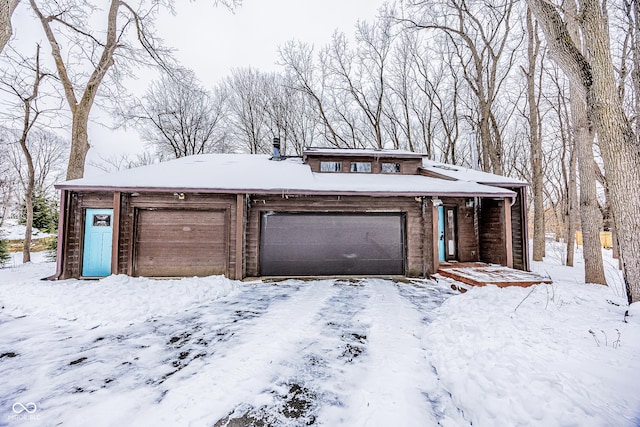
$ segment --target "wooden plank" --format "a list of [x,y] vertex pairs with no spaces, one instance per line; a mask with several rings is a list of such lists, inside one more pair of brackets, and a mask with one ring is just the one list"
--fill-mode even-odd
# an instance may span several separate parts
[[510,199],[504,199],[504,219],[503,223],[504,237],[504,241],[505,245],[504,249],[506,257],[506,266],[512,269],[513,265],[513,257],[512,238],[511,225],[512,227],[511,218],[511,212]]
[[113,205],[112,228],[112,241],[111,268],[111,274],[118,274],[118,264],[120,229],[121,201],[121,192],[114,192],[113,197]]
[[134,275],[165,277],[188,276],[201,276],[217,274],[228,274],[228,237],[227,222],[228,210],[184,210],[162,209],[152,210],[138,209],[137,216],[134,249]]
[[236,224],[235,247],[236,248],[235,255],[235,280],[241,280],[244,276],[243,268],[244,262],[244,238],[245,228],[244,223],[245,221],[244,194],[238,194],[236,200]]

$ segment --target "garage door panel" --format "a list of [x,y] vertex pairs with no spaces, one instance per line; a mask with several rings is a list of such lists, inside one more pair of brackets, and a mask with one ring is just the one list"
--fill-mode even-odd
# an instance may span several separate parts
[[146,210],[139,209],[136,220],[134,274],[140,276],[159,277],[202,276],[227,273],[227,240],[226,211],[171,210],[163,209]]
[[260,270],[262,275],[330,275],[353,274],[373,275],[380,274],[404,274],[404,256],[403,219],[402,214],[319,214],[271,213],[263,215],[261,234]]

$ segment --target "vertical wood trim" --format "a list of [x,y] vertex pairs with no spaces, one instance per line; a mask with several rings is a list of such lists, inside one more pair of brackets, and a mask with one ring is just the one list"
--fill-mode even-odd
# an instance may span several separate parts
[[66,224],[68,220],[67,217],[67,204],[68,190],[61,190],[58,225],[56,265],[57,263],[56,273],[48,279],[52,280],[57,280],[62,276],[64,271],[65,253],[64,248],[66,247],[65,243],[67,238],[67,234],[66,232],[67,228]]
[[136,229],[138,225],[138,213],[139,209],[136,207],[130,207],[130,211],[132,212],[131,224],[129,234],[129,242],[127,268],[127,275],[134,276],[134,269],[135,247]]
[[[422,277],[427,277],[427,246],[428,244],[427,237],[426,204],[426,199],[421,197],[421,222],[420,220],[421,228],[421,247],[422,273]],[[408,240],[406,244],[408,250]],[[408,256],[407,258],[407,265],[408,263]]]
[[113,206],[112,229],[112,242],[111,265],[111,274],[118,274],[118,263],[120,231],[121,200],[121,192],[116,191],[113,195]]
[[529,250],[529,233],[528,226],[527,193],[527,187],[522,187],[519,192],[520,194],[519,201],[521,208],[522,226],[523,242],[523,253],[524,271],[530,271]]
[[437,273],[440,264],[439,257],[438,238],[439,240],[438,229],[439,218],[438,213],[438,207],[432,204],[431,208],[432,210],[431,238],[432,246],[432,255],[433,269],[433,273]]
[[504,237],[505,241],[506,261],[506,266],[513,269],[513,251],[512,238],[511,205],[511,198],[505,198],[504,201]]
[[243,277],[244,253],[244,232],[245,234],[244,225],[245,221],[244,196],[243,194],[237,194],[236,199],[236,224],[235,247],[236,248],[235,255],[235,279],[240,281]]

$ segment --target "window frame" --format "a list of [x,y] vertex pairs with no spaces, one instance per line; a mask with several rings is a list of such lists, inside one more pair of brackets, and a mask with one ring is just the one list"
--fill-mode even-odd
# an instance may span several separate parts
[[[398,162],[381,162],[381,163],[380,167],[381,173],[388,174],[400,174],[401,172],[401,164]],[[384,170],[386,165],[393,165],[394,169],[393,171],[385,170]]]
[[[363,162],[357,162],[352,161],[351,163],[350,161],[350,173],[372,173],[372,163],[371,161]],[[368,170],[358,170],[357,171],[358,167],[357,165],[368,165]],[[354,169],[354,165],[355,167],[356,165],[355,170]]]
[[[325,173],[338,173],[342,172],[342,162],[340,161],[320,161],[320,172]],[[333,168],[329,168],[325,169],[325,166],[329,167],[329,165],[335,166]]]

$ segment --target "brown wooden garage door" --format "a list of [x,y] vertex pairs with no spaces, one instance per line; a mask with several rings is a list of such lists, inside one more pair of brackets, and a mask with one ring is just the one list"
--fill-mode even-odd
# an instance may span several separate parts
[[166,209],[137,209],[134,249],[134,275],[152,277],[172,277],[203,276],[227,273],[227,216],[225,211],[172,210]]
[[346,214],[264,213],[262,217],[260,255],[260,273],[264,276],[312,276],[335,275],[404,275],[404,218],[402,214]]

